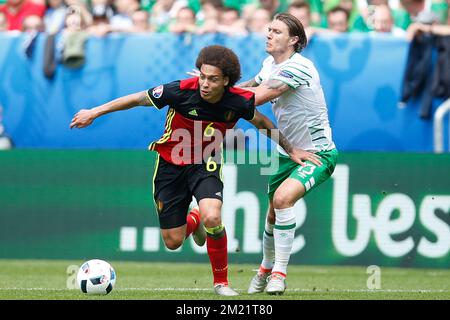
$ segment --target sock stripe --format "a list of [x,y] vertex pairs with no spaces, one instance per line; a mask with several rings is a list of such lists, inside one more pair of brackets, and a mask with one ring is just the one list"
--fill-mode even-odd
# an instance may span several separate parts
[[272,271],[272,268],[266,268],[261,265],[259,268],[259,272],[262,274],[268,273]]
[[275,224],[274,227],[274,229],[282,230],[286,230],[295,228],[296,227],[296,223],[292,223],[294,224],[286,225],[279,225]]
[[215,234],[222,232],[224,230],[224,226],[223,224],[219,224],[221,225],[209,228],[205,226],[205,230],[207,233],[212,235]]
[[208,227],[204,226],[206,233],[207,237],[209,237],[215,239],[221,239],[225,234],[225,228],[223,224],[220,225],[212,228],[206,228]]
[[275,272],[272,272],[272,274],[276,274],[280,275],[285,278],[286,278],[286,274],[282,272],[277,271],[273,271]]
[[264,232],[267,236],[272,237],[273,237],[273,233],[270,233],[265,230],[264,231]]

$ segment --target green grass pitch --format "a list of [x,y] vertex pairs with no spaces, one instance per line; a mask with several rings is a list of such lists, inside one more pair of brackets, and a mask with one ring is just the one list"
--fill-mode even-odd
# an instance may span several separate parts
[[235,264],[229,266],[229,277],[231,284],[241,295],[233,298],[218,297],[212,291],[212,276],[209,264],[138,262],[109,261],[113,266],[117,274],[116,288],[107,296],[87,296],[77,289],[68,289],[67,286],[73,284],[76,276],[75,270],[83,261],[27,260],[0,260],[0,300],[16,299],[69,300],[140,300],[144,299],[157,300],[225,300],[229,299],[262,300],[274,299],[289,300],[335,299],[450,299],[450,270],[440,269],[402,269],[381,267],[381,288],[373,290],[366,288],[369,275],[365,267],[321,266],[306,266],[290,265],[288,271],[287,290],[283,296],[269,296],[265,294],[249,295],[245,293],[257,265]]

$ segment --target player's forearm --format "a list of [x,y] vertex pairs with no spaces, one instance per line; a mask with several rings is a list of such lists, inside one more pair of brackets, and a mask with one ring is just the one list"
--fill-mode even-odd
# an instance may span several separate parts
[[96,118],[105,114],[113,112],[122,110],[126,110],[136,106],[140,106],[151,105],[151,103],[147,95],[147,91],[140,92],[121,97],[99,106],[92,109],[94,112]]
[[255,95],[255,105],[261,105],[272,100],[277,98],[289,89],[287,85],[282,82],[278,80],[270,80],[262,83],[257,87],[252,90]]
[[279,130],[280,129],[275,128],[267,131],[267,136],[272,140],[283,148],[287,153],[291,153],[293,149],[292,145],[289,142],[282,134]]
[[265,88],[265,86],[259,86],[251,90],[254,92],[255,96],[255,105],[257,106],[262,105],[277,97],[279,93],[275,93],[270,91]]
[[257,128],[262,130],[261,132],[267,136],[282,147],[286,152],[290,153],[293,149],[292,145],[289,142],[281,133],[270,119],[258,112],[255,114],[255,118],[250,122]]
[[109,102],[97,107],[90,109],[82,109],[76,113],[72,120],[70,124],[70,128],[83,128],[91,125],[94,120],[99,117],[105,114],[110,113],[115,111],[124,110],[140,105],[152,105],[150,98],[148,96],[146,91],[142,91],[137,93],[122,97]]
[[258,84],[254,79],[250,79],[250,80],[240,83],[237,85],[239,87],[248,89],[249,88],[258,86]]
[[277,141],[278,139],[278,144],[289,154],[293,151],[293,147],[292,146],[287,139],[283,136],[279,130],[276,130],[278,134]]

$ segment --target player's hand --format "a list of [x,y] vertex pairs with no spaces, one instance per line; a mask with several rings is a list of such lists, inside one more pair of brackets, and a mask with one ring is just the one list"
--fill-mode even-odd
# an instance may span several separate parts
[[322,162],[320,160],[320,156],[314,153],[309,152],[301,149],[294,148],[289,154],[290,157],[294,162],[298,163],[304,167],[306,165],[305,161],[309,161],[318,166],[322,166]]
[[70,127],[71,128],[83,128],[88,126],[95,120],[95,116],[94,111],[90,110],[83,109],[76,113],[71,122]]
[[199,77],[200,75],[200,71],[196,69],[192,69],[192,71],[185,72],[189,75],[195,77]]

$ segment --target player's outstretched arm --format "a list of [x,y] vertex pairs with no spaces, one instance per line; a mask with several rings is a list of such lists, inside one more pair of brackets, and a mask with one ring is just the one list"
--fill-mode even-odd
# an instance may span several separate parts
[[295,148],[291,145],[287,139],[282,135],[271,120],[256,110],[255,111],[255,115],[253,119],[248,121],[251,123],[258,129],[265,129],[265,131],[261,131],[265,134],[270,138],[276,143],[280,145],[289,155],[292,160],[300,165],[305,166],[304,161],[308,160],[317,165],[321,166],[320,156],[310,152],[301,149]]
[[279,80],[274,79],[270,79],[262,82],[258,87],[252,88],[247,89],[255,93],[255,105],[259,106],[264,104],[269,101],[277,98],[285,92],[289,90],[289,86],[285,83]]
[[105,114],[121,110],[125,110],[137,106],[148,106],[152,104],[149,98],[148,99],[147,91],[143,91],[121,97],[91,109],[83,109],[76,113],[72,120],[70,124],[70,128],[81,128],[89,126],[95,119]]

